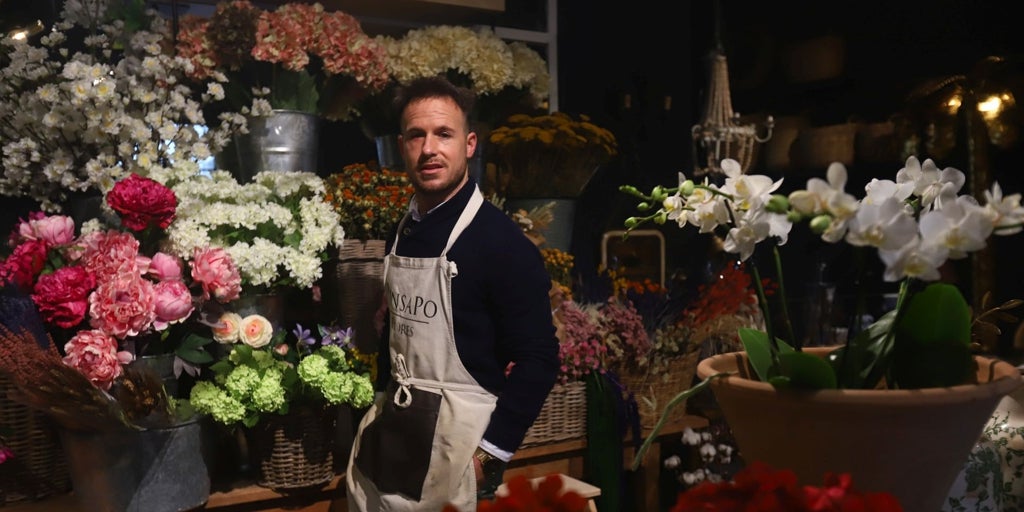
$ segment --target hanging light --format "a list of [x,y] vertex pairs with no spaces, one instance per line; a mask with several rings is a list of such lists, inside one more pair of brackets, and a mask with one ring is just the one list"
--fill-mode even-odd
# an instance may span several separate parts
[[721,161],[726,158],[734,159],[739,163],[744,173],[749,169],[753,159],[755,144],[767,142],[771,137],[775,121],[769,115],[761,125],[764,135],[758,135],[759,127],[756,123],[743,123],[738,113],[733,111],[729,86],[728,66],[720,35],[720,9],[716,1],[715,26],[715,47],[710,56],[710,72],[707,90],[707,100],[700,123],[693,126],[691,131],[693,140],[694,172],[695,176],[712,175],[722,175]]

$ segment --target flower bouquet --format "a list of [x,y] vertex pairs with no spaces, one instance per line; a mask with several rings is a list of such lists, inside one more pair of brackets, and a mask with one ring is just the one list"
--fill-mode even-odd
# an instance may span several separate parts
[[616,137],[609,131],[591,122],[589,116],[581,115],[577,118],[562,112],[533,116],[522,114],[512,115],[490,133],[488,141],[493,145],[498,174],[498,189],[503,196],[510,198],[534,198],[538,197],[569,198],[578,197],[598,168],[618,153]]
[[[829,167],[826,180],[811,178],[805,190],[796,190],[785,196],[774,193],[782,184],[762,175],[743,175],[737,162],[724,159],[725,184],[695,183],[681,175],[677,188],[656,187],[649,195],[625,185],[622,190],[642,199],[641,208],[655,213],[626,220],[627,230],[651,220],[661,223],[672,220],[681,227],[692,224],[706,233],[722,231],[724,250],[748,261],[761,241],[775,241],[772,254],[777,270],[782,268],[778,244],[785,243],[794,223],[803,220],[827,242],[845,241],[855,247],[875,247],[885,268],[883,279],[900,283],[896,307],[838,347],[805,350],[794,336],[784,308],[780,309],[781,326],[775,323],[755,264],[750,265],[765,321],[765,329],[740,328],[744,353],[714,356],[697,366],[702,383],[676,396],[668,407],[704,388],[711,386],[747,460],[780,461],[806,479],[828,464],[844,464],[864,484],[894,492],[909,507],[919,511],[937,508],[999,399],[1020,385],[1020,371],[1006,363],[971,354],[972,312],[958,288],[939,281],[939,268],[949,259],[961,258],[984,247],[988,235],[1020,233],[1024,214],[1019,194],[1005,196],[997,183],[985,192],[985,205],[959,191],[966,181],[963,173],[953,168],[939,169],[933,161],[910,157],[892,180],[873,179],[865,188],[866,197],[860,201],[844,191],[847,175],[841,163]],[[921,454],[932,445],[915,445],[905,439],[927,424],[933,440],[942,435],[943,451],[912,470],[904,466],[899,451]],[[830,434],[848,426],[856,429],[854,445],[876,448],[892,456],[884,468],[831,439]],[[782,419],[817,411],[786,427],[765,416]],[[776,272],[779,304],[785,306],[785,288],[782,273]],[[784,432],[799,437],[800,449],[783,441]],[[759,416],[753,424],[746,421],[748,412]],[[953,410],[959,421],[946,421]],[[646,451],[650,437],[638,452]]]
[[230,109],[261,115],[272,109],[294,110],[319,115],[332,120],[349,120],[354,114],[352,107],[358,98],[383,87],[388,79],[382,46],[364,33],[359,23],[352,15],[339,11],[326,11],[320,3],[285,3],[270,11],[265,11],[244,0],[218,3],[214,14],[208,19],[189,14],[182,18],[176,46],[179,54],[191,64],[189,75],[193,80],[206,81],[210,90],[223,91]]
[[363,126],[370,136],[397,134],[398,117],[390,105],[394,87],[421,77],[442,75],[458,85],[469,88],[478,95],[477,114],[479,120],[492,127],[510,112],[531,111],[543,105],[548,98],[550,78],[546,63],[538,53],[522,42],[507,43],[488,28],[474,29],[460,26],[438,25],[407,31],[400,39],[382,34],[374,39],[386,49],[384,59],[391,81],[383,92],[369,95],[360,106]]
[[347,238],[362,240],[382,240],[391,234],[408,209],[408,202],[414,192],[405,173],[384,168],[377,169],[366,164],[356,163],[345,166],[340,172],[331,174],[324,179],[326,190],[325,200],[333,207],[340,217],[340,222]]
[[65,212],[65,201],[81,194],[105,194],[117,181],[133,173],[166,182],[168,176],[185,177],[198,173],[197,162],[221,150],[246,120],[227,111],[215,128],[200,135],[195,126],[211,124],[202,112],[220,93],[215,89],[200,92],[185,84],[185,73],[189,65],[169,52],[171,36],[167,20],[154,11],[141,11],[142,2],[126,2],[121,10],[111,6],[122,2],[93,1],[68,1],[50,32],[30,41],[3,38],[0,62],[0,111],[5,112],[5,122],[0,125],[0,145],[3,157],[0,173],[0,195],[27,197],[39,202],[44,212]]

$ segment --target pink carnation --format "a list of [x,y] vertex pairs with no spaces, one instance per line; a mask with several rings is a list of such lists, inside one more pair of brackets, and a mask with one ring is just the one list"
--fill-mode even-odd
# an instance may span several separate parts
[[100,282],[121,274],[139,274],[137,259],[139,247],[139,242],[129,233],[116,230],[110,230],[101,234],[94,234],[82,240],[86,243],[82,258],[86,269],[96,276]]
[[193,280],[201,285],[204,299],[209,299],[211,296],[220,302],[225,303],[238,298],[241,291],[241,280],[240,273],[231,256],[222,248],[196,248],[194,252],[191,273]]
[[47,256],[47,248],[43,242],[36,240],[28,240],[17,246],[9,257],[0,264],[0,280],[4,283],[12,283],[22,290],[27,291],[32,290],[35,279],[44,268]]
[[85,376],[97,387],[108,391],[112,384],[123,372],[122,365],[130,363],[133,359],[132,355],[128,352],[117,350],[118,346],[115,339],[99,330],[85,330],[79,332],[69,341],[65,345],[64,350],[67,355],[63,359],[64,364],[76,369]]
[[98,329],[119,339],[136,335],[150,328],[156,317],[154,288],[152,283],[136,274],[122,274],[100,283],[96,290],[90,295],[90,323],[93,328]]
[[82,322],[88,309],[88,299],[90,293],[96,285],[96,279],[86,270],[80,266],[71,266],[61,268],[52,273],[40,276],[34,287],[32,297],[44,321],[65,328],[71,328]]
[[151,226],[166,229],[174,219],[177,205],[177,199],[174,193],[169,188],[154,180],[132,173],[130,176],[117,182],[106,196],[107,203],[121,216],[121,224],[128,229],[135,231],[142,231]]
[[192,297],[187,287],[183,281],[161,281],[154,286],[154,310],[156,317],[152,326],[157,330],[163,330],[170,324],[178,323],[188,318],[194,310]]

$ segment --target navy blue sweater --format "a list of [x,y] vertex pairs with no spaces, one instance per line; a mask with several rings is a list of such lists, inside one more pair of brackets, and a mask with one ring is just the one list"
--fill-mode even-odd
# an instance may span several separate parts
[[[507,215],[486,199],[478,213],[449,250],[448,259],[456,263],[459,274],[452,281],[452,300],[455,342],[462,363],[479,384],[500,398],[483,438],[509,453],[516,451],[539,412],[558,375],[558,344],[552,319],[549,295],[551,280],[545,268],[540,252]],[[436,257],[440,255],[459,216],[467,204],[476,184],[471,180],[454,197],[417,222],[407,219],[399,241],[397,255],[411,257]],[[382,350],[380,376],[390,379],[390,362],[386,350]],[[516,363],[506,378],[505,369],[510,362]],[[393,234],[386,243],[389,253],[394,240]]]

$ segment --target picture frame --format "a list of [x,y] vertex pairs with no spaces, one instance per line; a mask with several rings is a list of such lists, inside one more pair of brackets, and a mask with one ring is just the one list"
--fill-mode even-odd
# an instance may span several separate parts
[[604,232],[601,242],[601,262],[602,268],[616,270],[618,275],[634,281],[652,280],[664,287],[666,263],[665,258],[665,239],[663,234],[657,230],[649,229],[628,231],[620,230],[612,230]]

